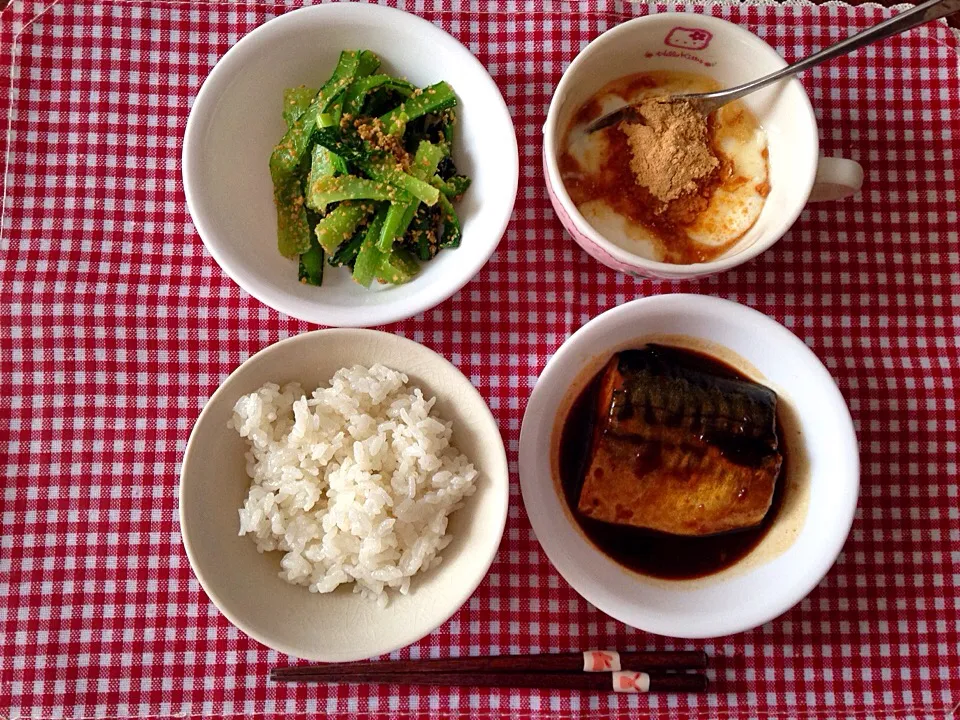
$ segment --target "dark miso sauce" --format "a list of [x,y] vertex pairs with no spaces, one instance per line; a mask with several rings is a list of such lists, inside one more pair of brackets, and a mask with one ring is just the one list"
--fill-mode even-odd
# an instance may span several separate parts
[[[747,530],[703,537],[682,537],[598,521],[581,515],[577,508],[596,418],[596,403],[602,369],[582,391],[571,406],[562,428],[559,452],[559,476],[565,498],[571,513],[584,534],[598,549],[623,566],[645,575],[667,579],[692,579],[716,573],[733,565],[753,550],[762,540],[774,522],[782,506],[787,480],[788,452],[782,427],[778,416],[777,431],[780,451],[784,460],[776,485],[771,507],[760,526]],[[721,377],[750,381],[747,377],[722,361],[697,351],[671,347],[671,351],[681,357],[685,366]]]

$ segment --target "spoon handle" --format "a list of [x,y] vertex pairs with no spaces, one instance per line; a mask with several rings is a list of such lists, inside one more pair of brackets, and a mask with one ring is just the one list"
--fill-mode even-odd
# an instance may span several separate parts
[[781,79],[791,76],[838,56],[846,54],[879,40],[904,32],[924,23],[944,17],[960,10],[960,0],[927,0],[927,1],[828,47],[768,75],[736,87],[696,96],[698,100],[713,109],[721,105],[744,96]]

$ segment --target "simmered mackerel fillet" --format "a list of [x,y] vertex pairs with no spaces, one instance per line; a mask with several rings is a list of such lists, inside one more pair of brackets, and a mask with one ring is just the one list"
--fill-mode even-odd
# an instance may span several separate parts
[[782,460],[776,433],[776,393],[762,385],[721,377],[693,368],[668,348],[650,345],[641,350],[624,351],[613,357],[602,373],[597,402],[597,420],[577,510],[584,515],[597,520],[679,535],[703,536],[750,528],[759,525],[770,508]]

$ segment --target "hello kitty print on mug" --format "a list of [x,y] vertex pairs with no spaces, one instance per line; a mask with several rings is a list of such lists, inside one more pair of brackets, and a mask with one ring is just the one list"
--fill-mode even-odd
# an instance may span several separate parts
[[713,36],[709,31],[697,28],[675,27],[669,31],[663,43],[667,46],[685,50],[703,50],[707,48]]

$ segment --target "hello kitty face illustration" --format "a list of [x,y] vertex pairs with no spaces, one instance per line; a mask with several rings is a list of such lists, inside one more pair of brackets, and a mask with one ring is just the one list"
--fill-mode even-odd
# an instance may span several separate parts
[[668,34],[664,41],[665,45],[686,50],[702,50],[707,48],[712,37],[712,33],[702,29],[694,28],[675,27]]

